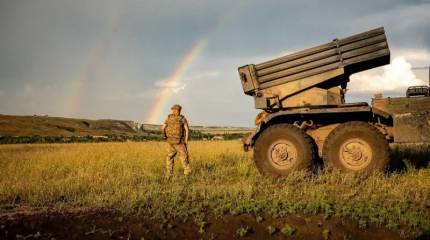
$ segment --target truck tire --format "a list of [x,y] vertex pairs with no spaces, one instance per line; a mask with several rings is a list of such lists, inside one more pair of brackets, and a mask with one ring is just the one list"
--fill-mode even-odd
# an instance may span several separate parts
[[373,126],[365,122],[356,121],[352,121],[340,125],[337,127],[330,133],[325,141],[323,148],[323,159],[325,164],[329,167],[341,170],[342,172],[357,173],[369,173],[373,171],[384,171],[388,164],[389,158],[389,145],[383,134]]
[[294,171],[308,169],[312,163],[316,154],[315,153],[315,146],[311,137],[295,126],[288,124],[276,124],[265,129],[257,139],[254,148],[254,161],[259,172],[264,175],[271,175],[277,177],[285,176]]

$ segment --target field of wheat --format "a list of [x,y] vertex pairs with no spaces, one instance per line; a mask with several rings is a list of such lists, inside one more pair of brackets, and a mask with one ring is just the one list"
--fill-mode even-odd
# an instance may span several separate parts
[[253,164],[252,153],[243,152],[239,141],[191,141],[190,146],[190,160],[193,171],[191,176],[185,178],[182,174],[180,161],[175,163],[175,176],[171,179],[164,178],[167,144],[162,142],[120,143],[5,145],[0,146],[0,212],[5,213],[18,209],[45,211],[70,211],[76,209],[111,209],[130,214],[143,214],[155,219],[191,218],[204,229],[205,219],[209,216],[220,217],[224,215],[251,214],[256,216],[263,214],[281,218],[290,214],[319,214],[325,218],[336,217],[350,219],[355,222],[362,228],[369,226],[382,226],[397,232],[402,236],[417,236],[430,231],[430,168],[418,169],[409,165],[403,170],[365,176],[348,175],[320,170],[309,172],[298,172],[282,179],[274,179],[260,175]]

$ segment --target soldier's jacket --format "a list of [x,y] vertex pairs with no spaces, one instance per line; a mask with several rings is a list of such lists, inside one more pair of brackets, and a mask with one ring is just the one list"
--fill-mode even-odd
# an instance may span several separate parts
[[186,118],[182,115],[176,116],[172,114],[170,114],[166,120],[165,123],[166,124],[165,133],[167,138],[167,142],[173,144],[177,144],[182,143],[184,142],[185,132],[185,126],[187,122]]

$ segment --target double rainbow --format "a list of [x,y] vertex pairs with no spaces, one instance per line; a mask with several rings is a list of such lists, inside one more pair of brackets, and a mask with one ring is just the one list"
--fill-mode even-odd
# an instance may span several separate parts
[[[119,25],[123,14],[119,6],[116,11],[114,11],[111,17],[109,26],[112,31],[106,38],[101,40],[98,44],[89,51],[87,55],[83,57],[81,68],[77,77],[70,87],[70,90],[63,100],[63,105],[64,115],[68,116],[72,116],[78,113],[82,104],[82,98],[83,94],[87,88],[87,84],[94,78],[104,59],[106,54],[110,51],[111,45],[111,40],[118,30]],[[200,37],[182,58],[175,69],[172,74],[165,83],[166,86],[176,86],[181,80],[191,65],[201,53],[208,40],[209,32]],[[153,104],[147,117],[144,123],[160,123],[161,113],[166,109],[166,105],[174,92],[171,87],[160,88],[160,89],[157,97]]]

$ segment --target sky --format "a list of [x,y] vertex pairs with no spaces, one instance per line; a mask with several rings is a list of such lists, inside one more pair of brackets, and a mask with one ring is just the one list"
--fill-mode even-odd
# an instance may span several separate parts
[[143,123],[161,123],[169,112],[170,106],[176,103],[183,105],[183,112],[191,125],[232,126],[252,126],[256,113],[252,97],[243,94],[237,71],[237,67],[267,60],[381,26],[385,27],[391,54],[391,64],[386,66],[352,75],[347,94],[347,102],[368,102],[374,93],[383,92],[385,96],[403,96],[408,85],[428,84],[428,71],[415,71],[410,68],[430,65],[430,0],[403,1],[395,0],[330,1],[250,0],[218,0],[214,1],[196,0],[117,0],[0,0],[0,114],[23,115],[43,115],[95,119],[118,119],[131,120]]

